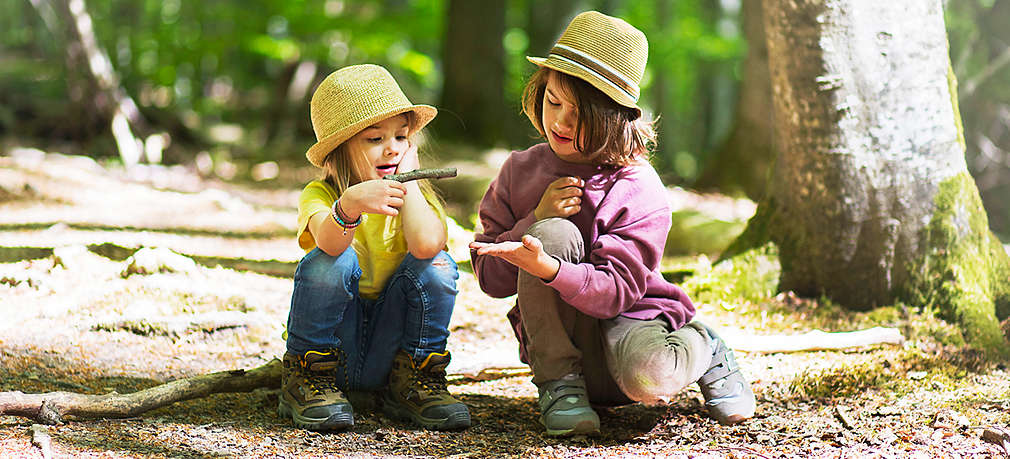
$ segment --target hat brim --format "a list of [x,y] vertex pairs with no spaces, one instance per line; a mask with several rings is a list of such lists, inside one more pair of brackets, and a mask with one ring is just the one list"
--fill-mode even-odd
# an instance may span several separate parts
[[637,106],[636,101],[626,94],[603,82],[600,77],[592,74],[583,69],[568,62],[557,59],[527,56],[528,61],[540,67],[545,67],[584,80],[608,96],[620,105],[638,110],[639,116],[641,113],[641,108]]
[[437,109],[432,106],[419,104],[399,108],[363,119],[336,132],[320,140],[309,148],[306,154],[307,159],[316,167],[323,168],[323,162],[328,154],[336,147],[362,130],[378,122],[390,117],[409,112],[415,112],[414,122],[410,127],[408,136],[412,135],[424,127],[434,119],[437,114]]

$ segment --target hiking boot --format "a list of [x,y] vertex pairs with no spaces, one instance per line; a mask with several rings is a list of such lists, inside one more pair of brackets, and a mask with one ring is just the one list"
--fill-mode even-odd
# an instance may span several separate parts
[[712,339],[713,354],[710,367],[707,371],[698,381],[708,411],[720,424],[727,425],[736,424],[752,417],[755,411],[756,403],[754,394],[750,386],[741,373],[733,352],[719,336],[710,327],[703,326]]
[[420,365],[416,364],[411,356],[401,348],[395,355],[389,377],[389,384],[383,398],[383,410],[391,417],[412,421],[426,428],[438,430],[451,430],[468,428],[471,424],[471,418],[467,407],[448,392],[445,369],[450,361],[449,352],[439,353],[431,353]]
[[291,417],[297,427],[317,431],[343,429],[353,425],[353,409],[336,385],[336,369],[343,364],[343,355],[339,349],[323,351],[308,351],[303,356],[286,352],[282,360],[282,385],[278,403],[278,414],[282,417]]
[[541,412],[540,422],[546,429],[549,436],[559,436],[599,434],[600,430],[600,421],[598,415],[590,406],[584,380],[581,376],[573,374],[539,385],[539,405]]

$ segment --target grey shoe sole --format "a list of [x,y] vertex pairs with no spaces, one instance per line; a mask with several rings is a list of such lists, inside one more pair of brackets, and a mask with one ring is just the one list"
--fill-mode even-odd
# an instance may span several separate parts
[[599,424],[590,420],[581,421],[570,428],[566,429],[552,429],[546,426],[543,416],[540,417],[540,422],[545,428],[548,436],[557,437],[563,437],[581,435],[600,435],[600,428]]
[[314,418],[301,415],[280,397],[278,404],[278,415],[283,418],[291,418],[296,426],[300,428],[315,431],[343,430],[353,426],[353,414],[351,410],[334,413],[325,418]]

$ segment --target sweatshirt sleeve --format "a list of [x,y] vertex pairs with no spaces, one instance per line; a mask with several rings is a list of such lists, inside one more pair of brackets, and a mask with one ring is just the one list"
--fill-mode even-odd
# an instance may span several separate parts
[[[494,243],[506,241],[517,241],[536,220],[532,213],[525,215],[515,215],[511,204],[513,196],[510,177],[511,161],[506,161],[496,179],[492,181],[479,206],[479,217],[484,232],[475,235],[475,241],[480,242]],[[491,297],[502,298],[517,294],[518,267],[500,258],[487,255],[477,255],[475,250],[471,250],[471,261],[481,289]]]
[[608,221],[598,222],[607,228],[592,246],[586,262],[578,263],[562,262],[557,277],[547,284],[556,289],[563,300],[588,315],[603,319],[614,318],[629,309],[645,296],[649,274],[659,265],[670,224],[670,214],[666,205],[650,206],[640,196],[654,196],[654,193],[638,191],[607,205],[617,205]]

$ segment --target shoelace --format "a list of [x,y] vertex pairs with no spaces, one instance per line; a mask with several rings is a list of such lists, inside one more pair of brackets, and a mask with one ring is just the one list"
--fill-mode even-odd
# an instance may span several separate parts
[[[323,394],[326,390],[337,392],[339,388],[336,383],[336,377],[334,373],[329,371],[311,371],[307,366],[302,366],[301,371],[307,384],[312,391],[317,394]],[[346,368],[346,355],[339,347],[332,350],[337,362],[337,366],[345,369],[344,373],[345,387],[349,386]]]
[[443,391],[447,390],[447,382],[445,379],[444,372],[430,371],[425,371],[418,368],[414,368],[414,377],[421,387],[429,391]]

